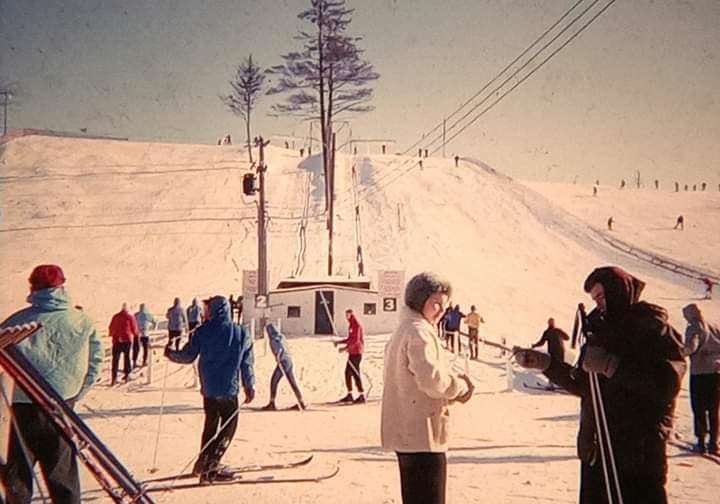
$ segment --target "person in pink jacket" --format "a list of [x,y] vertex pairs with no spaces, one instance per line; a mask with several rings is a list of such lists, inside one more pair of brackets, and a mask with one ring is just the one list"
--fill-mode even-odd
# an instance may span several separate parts
[[474,388],[467,376],[454,373],[446,359],[441,342],[437,335],[436,326],[442,316],[451,291],[451,285],[431,273],[419,273],[409,281],[405,290],[405,306],[401,312],[399,324],[386,346],[384,360],[384,384],[381,419],[381,442],[384,449],[396,452],[399,466],[403,503],[444,504],[447,473],[446,453],[448,448],[449,403],[458,402],[465,403],[471,398]]
[[[348,359],[345,370],[345,380],[347,391],[347,395],[338,401],[343,402],[366,403],[360,370],[360,366],[364,349],[364,342],[363,327],[358,321],[351,309],[345,311],[346,319],[349,323],[348,338],[334,342],[335,345],[347,345],[340,350],[348,352]],[[359,394],[357,398],[353,399],[352,392],[352,385],[353,379]]]
[[138,326],[134,316],[130,314],[127,308],[127,304],[123,303],[121,311],[115,314],[112,318],[109,328],[109,333],[112,339],[112,355],[111,378],[111,385],[115,385],[120,356],[124,356],[124,378],[127,383],[131,369],[130,351],[133,342],[139,335]]

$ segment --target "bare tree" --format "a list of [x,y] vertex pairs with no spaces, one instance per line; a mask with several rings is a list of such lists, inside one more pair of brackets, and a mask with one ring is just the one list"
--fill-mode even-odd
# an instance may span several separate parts
[[268,73],[276,77],[278,81],[269,89],[268,94],[286,94],[285,101],[271,106],[276,115],[294,115],[305,118],[320,120],[321,128],[323,163],[326,186],[326,209],[332,196],[332,178],[331,169],[333,162],[330,156],[333,128],[333,119],[341,113],[366,112],[374,108],[369,104],[373,91],[367,84],[379,78],[372,65],[362,58],[362,51],[357,45],[363,38],[346,35],[346,30],[351,21],[354,10],[345,7],[345,0],[311,0],[311,6],[297,16],[312,25],[312,31],[301,31],[294,38],[302,43],[302,49],[282,56],[284,64],[271,67]]
[[249,159],[253,163],[251,137],[251,114],[260,95],[263,90],[265,78],[264,72],[262,68],[254,63],[251,54],[247,59],[238,65],[233,79],[229,82],[232,89],[231,94],[220,97],[224,104],[235,114],[240,116],[244,119],[246,127],[246,136]]

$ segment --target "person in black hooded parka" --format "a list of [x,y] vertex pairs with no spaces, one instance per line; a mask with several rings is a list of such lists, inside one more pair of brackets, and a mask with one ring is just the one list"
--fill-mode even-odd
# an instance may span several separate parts
[[663,504],[667,502],[665,487],[667,473],[666,444],[671,433],[675,402],[686,367],[682,351],[682,337],[668,322],[665,308],[639,300],[644,283],[618,267],[602,267],[593,271],[585,281],[584,288],[598,305],[588,316],[588,327],[592,334],[583,352],[582,369],[576,369],[541,352],[519,349],[515,357],[521,366],[539,369],[553,382],[581,398],[580,427],[577,443],[578,455],[581,461],[580,504],[608,503],[599,447],[596,440],[595,422],[589,386],[589,372],[597,372],[624,503]]

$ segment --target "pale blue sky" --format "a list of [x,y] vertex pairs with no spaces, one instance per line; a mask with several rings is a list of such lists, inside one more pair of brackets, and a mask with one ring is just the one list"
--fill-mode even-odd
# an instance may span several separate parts
[[[720,85],[720,3],[716,0],[619,0],[571,44],[448,147],[448,152],[475,156],[514,176],[557,180],[630,178],[636,169],[671,180],[720,182],[719,156],[720,106],[717,98]],[[296,16],[309,0],[229,1],[0,0],[0,78],[18,82],[23,94],[9,112],[10,127],[35,127],[125,136],[136,139],[213,143],[217,137],[231,131],[237,144],[243,134],[242,121],[225,110],[217,96],[228,91],[227,82],[237,62],[251,52],[262,66],[280,63],[280,54],[298,47],[292,37],[302,25]],[[375,87],[374,112],[351,118],[354,137],[396,138],[398,150],[405,148],[486,83],[572,5],[576,0],[447,0],[368,0],[347,2],[357,10],[350,31],[366,38],[361,45],[381,76]],[[298,121],[265,116],[275,96],[261,100],[254,131],[266,135],[307,131]]]

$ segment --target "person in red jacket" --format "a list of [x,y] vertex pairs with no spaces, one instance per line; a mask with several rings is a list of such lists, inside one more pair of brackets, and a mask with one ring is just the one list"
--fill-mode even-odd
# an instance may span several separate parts
[[[348,393],[338,402],[344,402],[365,403],[365,398],[360,369],[360,365],[364,348],[364,344],[363,329],[350,308],[345,313],[349,326],[348,337],[343,340],[335,341],[334,345],[346,345],[339,351],[347,351],[348,355],[348,359],[345,370],[345,380]],[[358,398],[353,399],[352,392],[352,383],[353,379],[359,394]]]
[[111,379],[111,385],[115,385],[120,356],[123,355],[124,361],[124,378],[127,383],[131,369],[130,351],[133,342],[139,335],[138,327],[134,316],[130,314],[127,308],[127,304],[123,303],[121,311],[115,314],[112,318],[109,328],[109,333],[112,340],[112,356]]

